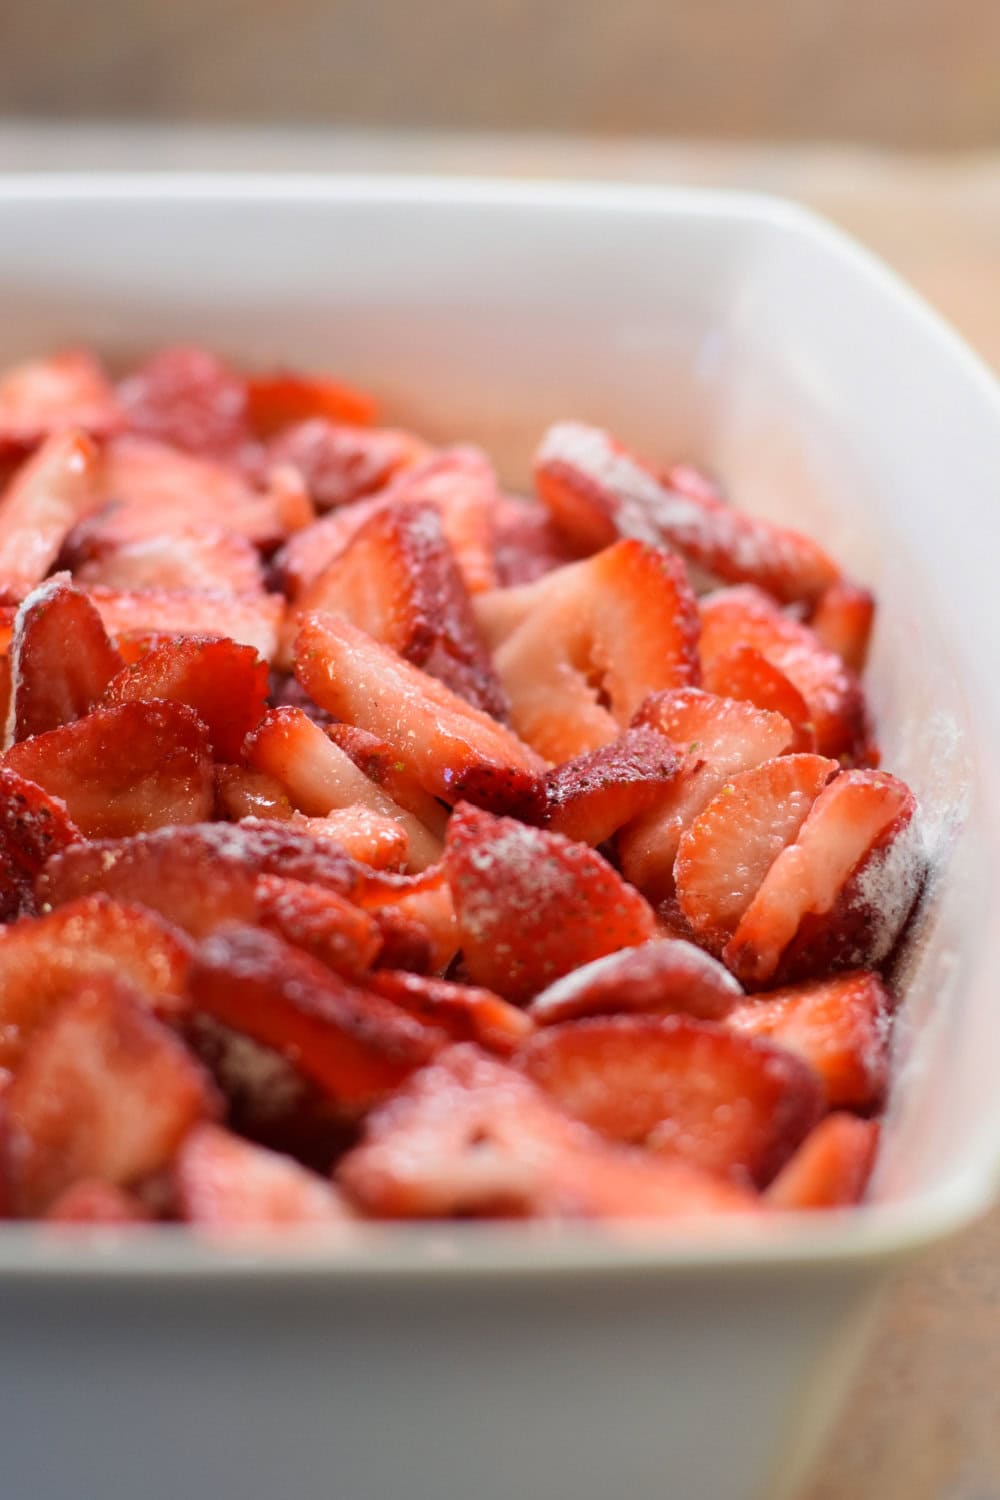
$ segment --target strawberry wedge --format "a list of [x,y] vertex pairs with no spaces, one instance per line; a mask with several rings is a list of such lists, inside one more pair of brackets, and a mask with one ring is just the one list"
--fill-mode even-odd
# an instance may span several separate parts
[[544,761],[503,726],[340,616],[316,614],[305,617],[296,644],[296,676],[312,699],[334,716],[361,727],[392,745],[402,760],[412,767],[426,791],[452,804],[463,798],[498,811],[525,810],[540,803]]

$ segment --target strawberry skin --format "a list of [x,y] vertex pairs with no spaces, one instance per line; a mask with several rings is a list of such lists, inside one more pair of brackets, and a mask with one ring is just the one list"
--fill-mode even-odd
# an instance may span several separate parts
[[595,846],[611,838],[616,831],[661,800],[662,791],[678,777],[683,762],[663,736],[651,729],[631,728],[610,744],[558,765],[546,774],[544,826],[569,838]]
[[121,426],[122,414],[109,381],[102,367],[90,352],[82,349],[68,349],[41,359],[31,360],[7,369],[0,379],[0,448],[26,449],[36,446],[57,431],[74,428],[100,439]]
[[545,830],[530,828],[511,819],[498,818],[467,805],[457,808],[449,824],[444,859],[454,899],[462,952],[472,980],[515,1002],[523,1002],[580,964],[649,939],[656,928],[653,913],[642,897],[594,850]]
[[536,995],[528,1010],[539,1026],[607,1014],[686,1014],[705,1020],[722,1020],[743,996],[739,984],[721,964],[693,944],[679,939],[658,939],[583,964]]
[[29,594],[18,609],[10,649],[12,692],[8,714],[6,743],[25,739],[79,719],[91,711],[100,700],[109,682],[124,666],[120,655],[112,646],[99,615],[90,600],[63,575],[49,579]]
[[603,430],[576,422],[561,422],[548,430],[535,459],[535,477],[538,493],[563,531],[577,544],[599,549],[620,535],[677,550],[686,560],[725,582],[754,582],[782,601],[812,600],[839,577],[834,563],[810,538],[739,511],[723,503],[705,483],[671,487]]
[[178,1154],[174,1168],[180,1213],[187,1222],[212,1231],[241,1230],[273,1227],[343,1225],[353,1217],[337,1190],[327,1181],[286,1156],[252,1144],[213,1123],[200,1124],[190,1133]]

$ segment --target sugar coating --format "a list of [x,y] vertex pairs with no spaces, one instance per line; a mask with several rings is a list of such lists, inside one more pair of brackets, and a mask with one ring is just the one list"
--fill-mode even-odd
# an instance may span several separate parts
[[852,907],[864,910],[869,916],[870,922],[864,957],[866,962],[875,966],[888,956],[913,905],[928,867],[928,858],[920,816],[917,812],[885,847],[867,860],[855,879]]

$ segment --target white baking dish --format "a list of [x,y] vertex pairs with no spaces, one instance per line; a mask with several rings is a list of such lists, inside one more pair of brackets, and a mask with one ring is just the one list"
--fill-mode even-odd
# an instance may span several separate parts
[[1000,1141],[997,1094],[1000,846],[997,556],[1000,404],[992,379],[956,338],[885,270],[834,231],[800,211],[763,199],[717,194],[380,179],[53,178],[0,180],[0,361],[77,340],[127,354],[164,340],[199,340],[247,361],[328,366],[377,390],[393,418],[487,444],[515,484],[544,425],[565,414],[606,423],[653,457],[707,462],[742,503],[811,529],[877,590],[883,608],[870,676],[887,760],[923,797],[937,871],[903,965],[909,994],[898,1031],[897,1086],[872,1205],[854,1212],[683,1237],[464,1228],[377,1232],[350,1246],[301,1243],[219,1250],[166,1230],[93,1248],[20,1228],[0,1230],[0,1438],[5,1496],[242,1500],[593,1500],[776,1497],[793,1484],[855,1355],[873,1299],[895,1262],[970,1219],[995,1192]]

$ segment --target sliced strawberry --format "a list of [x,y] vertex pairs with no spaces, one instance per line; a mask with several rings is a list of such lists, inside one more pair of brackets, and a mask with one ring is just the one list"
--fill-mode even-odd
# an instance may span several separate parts
[[596,556],[548,575],[536,588],[535,603],[524,622],[502,642],[495,654],[496,667],[511,702],[513,726],[523,738],[550,761],[564,760],[613,740],[650,693],[697,681],[697,608],[681,561],[636,541],[621,541]]
[[528,1011],[540,1026],[605,1014],[684,1014],[711,1021],[725,1018],[743,996],[739,985],[722,965],[688,941],[666,938],[602,957],[573,970],[536,996]]
[[75,1226],[120,1226],[151,1221],[151,1216],[138,1198],[118,1187],[99,1178],[82,1178],[75,1182],[56,1198],[45,1213],[45,1221]]
[[[179,525],[171,525],[171,517],[156,514],[153,520],[145,504],[132,506],[113,503],[77,526],[67,538],[59,557],[85,586],[122,590],[178,590],[186,592],[242,596],[263,594],[263,574],[257,550],[245,537],[208,522],[183,520]],[[129,535],[140,530],[140,523],[148,534]],[[138,511],[142,518],[138,525],[133,518]]]
[[596,1017],[541,1029],[525,1042],[518,1054],[519,1066],[570,1114],[615,1141],[652,1144],[657,1151],[677,1155],[705,1169],[767,1183],[822,1113],[823,1093],[813,1070],[782,1049],[735,1035],[724,1026],[683,1016],[627,1016]]
[[273,934],[259,929],[230,927],[205,940],[195,959],[189,985],[194,1007],[282,1053],[350,1115],[360,1114],[394,1090],[410,1072],[430,1059],[443,1043],[443,1033],[420,1022],[380,995],[358,989],[314,959]]
[[[356,897],[360,905],[374,914],[382,929],[384,945],[379,962],[386,967],[424,970],[425,966],[439,973],[444,971],[455,957],[459,940],[453,897],[444,863],[412,876],[396,876],[383,872],[366,873],[363,888]],[[426,943],[427,965],[414,962],[412,948],[414,937]]]
[[879,1139],[879,1124],[874,1121],[861,1119],[846,1113],[833,1113],[816,1125],[768,1188],[766,1198],[768,1205],[775,1209],[796,1211],[850,1206],[862,1200],[874,1163]]
[[681,834],[674,870],[678,903],[699,941],[715,953],[722,952],[778,854],[795,839],[819,793],[839,771],[838,762],[811,755],[786,755],[732,776]]
[[405,835],[404,859],[413,871],[425,868],[440,858],[441,842],[410,812],[404,809],[360,770],[351,758],[299,709],[287,707],[270,710],[248,740],[243,753],[250,768],[267,773],[284,786],[294,806],[311,817],[324,817],[334,810],[361,807],[378,816],[391,819]]
[[128,988],[106,975],[89,981],[61,1003],[28,1043],[15,1078],[5,1094],[7,1179],[14,1213],[24,1216],[38,1215],[77,1180],[96,1177],[123,1187],[166,1166],[193,1123],[216,1110],[216,1096],[203,1071],[169,1030],[149,1014]]
[[794,731],[783,717],[734,700],[721,699],[697,689],[689,688],[655,695],[644,704],[635,721],[666,736],[687,759],[683,769],[654,807],[618,834],[618,850],[626,877],[656,901],[672,896],[674,863],[681,833],[734,774],[788,752],[794,741]]
[[165,591],[125,592],[95,588],[87,591],[109,632],[128,659],[135,659],[135,651],[128,649],[129,643],[141,645],[156,644],[149,638],[191,635],[227,638],[251,647],[267,661],[277,654],[279,629],[285,610],[285,601],[281,596],[273,595],[235,599],[222,594],[204,595]]
[[188,705],[206,726],[212,750],[219,760],[236,761],[246,736],[264,716],[268,690],[268,668],[251,647],[226,639],[191,636],[150,649],[139,661],[123,669],[108,686],[105,702],[112,705],[161,699]]
[[291,539],[276,559],[291,597],[298,600],[373,516],[398,503],[433,503],[440,511],[444,533],[453,551],[468,592],[472,595],[495,586],[493,511],[498,495],[496,476],[486,457],[477,449],[459,448],[439,453],[401,471],[383,492],[329,514]]
[[280,1053],[194,1009],[182,1019],[181,1030],[185,1042],[213,1079],[225,1102],[225,1121],[229,1128],[257,1144],[283,1152],[325,1174],[329,1172],[334,1160],[352,1143],[356,1130],[325,1094]]
[[785,674],[752,646],[736,646],[712,658],[703,672],[703,686],[718,696],[749,702],[761,709],[781,714],[795,730],[794,750],[802,753],[815,750],[816,735],[811,716],[811,709],[802,695]]
[[860,970],[750,997],[730,1013],[727,1021],[741,1033],[769,1039],[804,1058],[824,1081],[829,1107],[869,1111],[881,1108],[888,1085],[890,1036],[894,1001],[878,976],[870,971]]
[[382,944],[378,924],[372,916],[336,892],[316,885],[271,874],[257,877],[256,890],[260,924],[347,977],[358,977],[366,973],[375,962]]
[[495,564],[498,584],[503,588],[534,582],[554,569],[577,559],[580,553],[566,541],[547,510],[535,501],[512,497],[502,497],[495,511]]
[[872,753],[866,706],[860,683],[838,656],[824,648],[809,627],[786,615],[759,589],[744,587],[719,591],[701,601],[702,633],[700,647],[703,669],[710,674],[717,658],[737,645],[755,649],[787,677],[807,703],[816,738],[816,749],[820,754],[866,763]]
[[861,675],[866,663],[869,643],[875,615],[875,602],[873,594],[869,590],[842,579],[829,587],[821,596],[810,621],[811,627],[823,647],[839,656],[849,670]]
[[57,432],[72,428],[102,438],[121,425],[122,414],[104,370],[90,352],[80,349],[70,349],[39,359],[31,360],[6,369],[0,375],[0,449],[33,447]]
[[324,419],[331,422],[371,426],[377,417],[376,401],[369,394],[328,376],[311,375],[282,371],[274,374],[250,376],[246,382],[247,406],[250,423],[257,436],[265,439],[294,424],[313,419]]
[[26,919],[0,929],[0,1066],[16,1067],[28,1037],[47,1017],[55,1005],[93,977],[96,981],[105,975],[124,980],[148,1007],[165,1016],[184,1010],[190,946],[182,934],[142,907],[120,905],[99,894],[71,903],[36,919]]
[[529,827],[464,805],[455,810],[448,828],[444,857],[455,903],[462,952],[471,979],[513,1001],[523,1002],[580,964],[625,947],[636,946],[652,936],[656,925],[650,907],[598,853],[561,835]]
[[144,905],[197,938],[228,922],[254,923],[258,916],[257,876],[274,874],[319,885],[349,896],[361,887],[361,872],[343,851],[278,822],[247,820],[239,824],[207,824],[195,827],[170,827],[126,839],[81,843],[52,857],[36,883],[39,906],[56,906],[100,890],[117,900]]
[[359,770],[397,804],[413,814],[435,836],[443,839],[448,812],[440,801],[426,792],[410,769],[388,743],[353,725],[332,722],[325,731],[329,739],[347,753]]
[[64,802],[47,794],[42,788],[0,765],[0,922],[8,922],[21,915],[34,913],[35,907],[34,886],[48,859],[79,839],[79,832],[70,818]]
[[426,791],[451,803],[464,798],[493,808],[524,810],[537,803],[541,795],[540,774],[545,768],[533,751],[497,722],[339,616],[313,615],[305,617],[296,646],[296,674],[308,693],[334,716],[353,723],[391,744],[405,762],[410,765]]
[[48,580],[29,594],[18,609],[10,651],[12,695],[8,710],[6,742],[21,740],[71,722],[88,713],[99,702],[109,681],[123,667],[122,659],[109,640],[99,615],[87,597],[61,576]]
[[553,768],[545,777],[545,826],[574,840],[594,845],[603,843],[617,831],[660,800],[662,792],[680,773],[682,762],[668,741],[655,730],[632,728],[611,743]]
[[7,750],[2,763],[18,775],[27,777],[64,802],[75,824],[87,838],[115,838],[172,823],[195,823],[210,816],[214,801],[210,751],[204,726],[191,709],[179,703],[151,702],[100,708],[73,723],[20,742]]
[[288,1157],[251,1144],[217,1125],[202,1124],[190,1133],[178,1154],[174,1168],[182,1219],[212,1231],[280,1226],[344,1224],[353,1217],[335,1187]]
[[535,609],[547,600],[552,601],[556,589],[563,586],[563,580],[573,580],[576,576],[567,565],[535,580],[514,586],[488,590],[475,595],[472,601],[474,614],[479,632],[489,649],[494,652],[524,624]]
[[48,438],[32,457],[17,469],[0,496],[0,587],[20,599],[48,573],[70,528],[100,502],[96,485],[97,451],[91,439],[80,431],[61,431]]
[[118,385],[118,394],[130,431],[194,454],[233,459],[254,437],[249,424],[246,381],[212,354],[199,348],[177,346],[160,350]]
[[351,504],[384,488],[396,474],[429,455],[427,445],[411,433],[381,428],[359,428],[317,416],[286,428],[269,442],[267,452],[270,462],[292,465],[300,472],[317,510],[327,511]]
[[135,528],[142,524],[142,509],[146,511],[141,537],[164,536],[207,523],[243,537],[264,548],[273,548],[285,539],[289,529],[279,498],[272,493],[253,491],[234,466],[128,432],[107,442],[100,470],[99,494],[103,502],[122,502],[122,523]]
[[330,840],[357,861],[374,869],[401,872],[410,865],[410,846],[406,828],[396,819],[359,803],[348,807],[335,809],[322,817],[312,817],[293,811],[291,826],[309,833],[316,838]]
[[535,460],[537,490],[559,526],[576,544],[590,548],[604,547],[620,535],[677,550],[691,563],[726,582],[752,581],[783,601],[812,600],[839,576],[834,562],[808,537],[730,508],[704,486],[671,487],[600,428],[564,421],[549,429]]
[[754,1210],[753,1195],[680,1162],[655,1161],[636,1152],[613,1148],[561,1113],[526,1077],[468,1044],[458,1044],[414,1075],[394,1097],[376,1109],[366,1122],[362,1142],[339,1163],[338,1178],[368,1212],[386,1217],[428,1217],[663,1218],[668,1219]]
[[501,720],[507,716],[506,700],[474,621],[469,595],[444,532],[440,511],[431,501],[399,502],[386,506],[368,520],[299,600],[302,611],[320,610],[341,613],[366,632],[439,679],[473,705]]
[[787,982],[839,969],[877,966],[889,955],[918,894],[927,867],[913,794],[897,778],[877,771],[844,771],[818,796],[796,839],[777,856],[722,955],[728,967],[748,986]]
[[285,788],[280,782],[265,773],[234,765],[216,765],[214,772],[217,815],[237,822],[246,817],[286,821],[291,819],[293,809]]
[[472,1041],[490,1051],[509,1056],[533,1030],[533,1023],[526,1013],[487,990],[438,978],[395,970],[381,969],[368,976],[366,983],[375,992],[386,997],[420,1020],[445,1031],[454,1041]]

